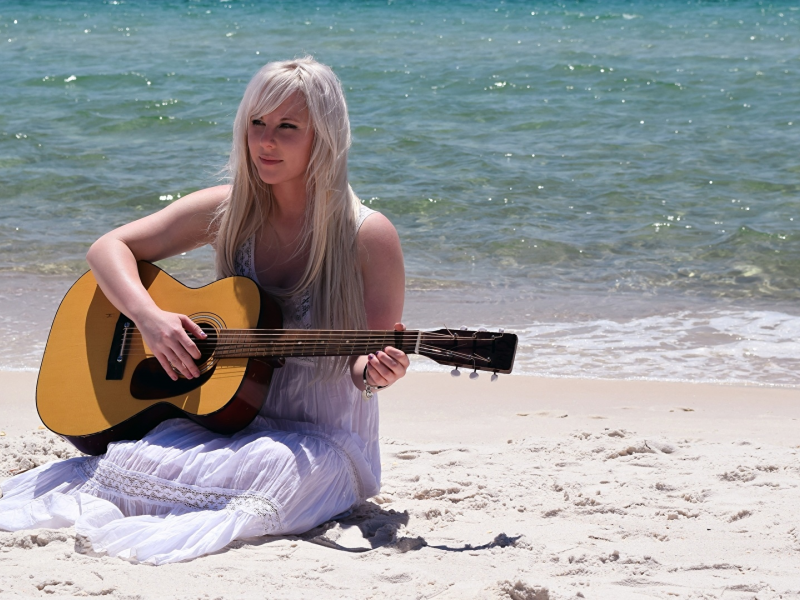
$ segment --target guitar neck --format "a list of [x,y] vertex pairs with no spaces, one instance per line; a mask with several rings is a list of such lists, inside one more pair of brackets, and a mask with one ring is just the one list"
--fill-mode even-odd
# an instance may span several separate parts
[[374,353],[391,346],[398,348],[407,354],[418,353],[420,346],[429,342],[426,338],[433,334],[420,331],[353,330],[347,331],[315,330],[270,330],[246,329],[244,330],[224,330],[210,333],[207,342],[214,345],[214,355],[219,358],[248,357],[302,357],[325,356],[348,356]]

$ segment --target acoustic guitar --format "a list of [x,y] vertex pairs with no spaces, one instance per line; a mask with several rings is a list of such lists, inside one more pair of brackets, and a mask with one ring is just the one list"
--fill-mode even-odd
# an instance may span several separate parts
[[265,401],[274,368],[286,357],[365,355],[392,345],[409,354],[422,354],[444,365],[500,373],[511,373],[518,336],[506,333],[442,329],[434,331],[343,331],[282,329],[282,313],[276,302],[250,279],[243,277],[224,278],[201,288],[188,288],[151,263],[139,262],[139,274],[144,285],[160,309],[186,314],[208,334],[206,340],[194,339],[202,356],[196,362],[201,372],[200,378],[171,380],[144,342],[133,322],[113,306],[100,289],[90,270],[71,287],[58,309],[49,335],[37,383],[36,398],[38,413],[44,425],[87,454],[102,454],[113,441],[138,439],[163,420],[178,417],[188,418],[218,433],[229,434],[245,428],[255,417]]

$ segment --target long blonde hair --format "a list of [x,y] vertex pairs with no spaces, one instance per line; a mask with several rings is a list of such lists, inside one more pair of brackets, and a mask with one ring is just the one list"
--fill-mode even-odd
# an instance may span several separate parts
[[[351,141],[349,119],[341,83],[331,69],[309,57],[269,63],[259,70],[247,86],[234,121],[232,149],[226,171],[231,183],[230,197],[220,207],[215,219],[217,229],[216,252],[216,268],[218,277],[235,275],[235,259],[238,248],[268,220],[275,204],[271,186],[262,182],[249,153],[246,131],[251,120],[272,112],[294,92],[301,92],[305,98],[314,134],[312,151],[307,171],[307,199],[305,219],[301,236],[309,258],[300,280],[289,290],[269,290],[277,296],[296,296],[308,290],[312,298],[311,319],[313,327],[329,329],[366,329],[361,274],[355,237],[360,203],[348,182],[347,159]],[[347,359],[323,361],[326,376],[342,369]]]

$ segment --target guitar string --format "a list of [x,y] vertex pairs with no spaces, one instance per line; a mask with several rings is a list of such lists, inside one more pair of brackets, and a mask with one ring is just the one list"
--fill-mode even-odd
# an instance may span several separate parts
[[[263,343],[282,343],[288,345],[305,345],[338,343],[343,345],[354,344],[390,344],[399,340],[402,345],[409,344],[416,344],[417,340],[433,342],[438,341],[453,341],[457,343],[484,343],[493,341],[493,337],[476,338],[424,332],[420,336],[418,332],[413,333],[397,332],[401,334],[378,332],[354,332],[354,335],[342,334],[320,334],[316,332],[305,332],[299,336],[288,329],[286,333],[242,334],[233,333],[229,330],[225,330],[221,335],[211,334],[208,338],[193,340],[198,347],[212,346],[216,347],[248,345]],[[141,342],[142,334],[136,330],[128,333],[125,337],[126,346],[134,342]]]
[[[218,334],[222,335],[230,333],[239,335],[243,334],[250,335],[283,335],[287,334],[298,335],[392,335],[415,336],[419,334],[420,330],[344,330],[310,329],[261,328],[224,328],[220,329],[212,329],[208,332],[211,336]],[[494,335],[503,335],[503,333],[496,333],[485,331],[479,331],[457,330],[450,333],[442,333],[438,331],[422,331],[423,335],[449,337],[472,337],[464,334],[473,334],[478,333]],[[136,327],[129,327],[128,331],[133,334],[142,332]]]
[[[255,356],[344,356],[357,355],[369,353],[370,348],[368,347],[347,344],[334,346],[321,344],[307,345],[300,347],[296,345],[276,345],[267,347],[251,344],[240,344],[222,348],[214,349],[209,353],[219,358],[228,357]],[[470,345],[463,344],[444,349],[422,343],[419,349],[421,354],[428,353],[443,354],[454,353],[461,349],[468,350]],[[126,357],[144,353],[142,348],[132,348],[121,354]],[[407,353],[413,353],[412,349],[408,348]]]
[[[475,341],[485,344],[504,334],[490,332],[488,337],[479,338],[464,334],[463,329],[451,334],[434,332],[379,330],[280,330],[258,329],[224,329],[209,331],[209,338],[194,341],[200,350],[206,350],[210,347],[215,358],[243,357],[248,355],[281,357],[302,356],[336,356],[362,354],[370,350],[363,346],[396,342],[400,338],[400,346],[410,342],[416,346],[417,342],[443,340],[454,341],[456,346],[445,349],[420,343],[419,354],[433,357],[458,358],[474,363],[478,361],[491,362],[488,358],[473,353],[469,355],[455,350],[464,345],[474,345]],[[127,356],[140,354],[131,344],[135,341],[141,341],[142,335],[138,328],[129,328],[126,338],[126,350],[122,355]],[[340,344],[332,345],[333,340]]]
[[[248,335],[237,339],[235,336],[224,336],[221,340],[208,339],[194,341],[199,349],[211,348],[216,349],[234,348],[244,346],[260,346],[297,348],[338,347],[367,346],[389,344],[397,341],[396,336],[374,335],[352,336],[352,339],[347,339],[343,336],[337,339],[320,339],[316,337],[301,339],[288,339],[284,336],[275,336],[271,338],[257,337]],[[417,341],[433,342],[437,341],[437,337],[424,334],[420,336],[401,336],[400,345],[416,345]],[[479,343],[483,345],[494,340],[488,338],[481,339],[465,338],[453,338],[448,336],[438,338],[453,342],[458,345]],[[129,336],[125,340],[126,346],[130,348],[130,343],[141,341],[141,336]]]
[[[466,354],[455,349],[444,349],[434,346],[425,345],[420,345],[419,354],[431,357],[434,355],[446,358],[459,358],[465,361],[475,363],[475,361],[492,362],[488,358],[475,354]],[[230,352],[213,353],[212,356],[217,359],[230,358],[237,358],[244,357],[239,353],[243,352],[247,355],[252,356],[244,347]],[[290,352],[275,352],[277,353],[264,356],[283,357],[290,357],[294,355]],[[126,356],[134,356],[140,354],[144,356],[153,356],[152,353],[132,351],[126,354]],[[311,355],[323,356],[327,355],[320,352],[311,351]],[[339,355],[350,355],[350,352],[343,352]],[[350,347],[346,350],[352,350]]]
[[[315,330],[285,330],[225,329],[220,332],[213,331],[208,334],[208,339],[238,336],[244,336],[261,339],[270,337],[281,338],[289,337],[294,338],[327,338],[331,339],[335,337],[339,339],[349,338],[380,337],[394,338],[399,336],[403,338],[416,339],[419,335],[420,331],[409,331],[397,332],[389,330],[363,331],[365,330],[341,331]],[[473,336],[451,335],[434,332],[422,332],[422,336],[430,338],[451,339],[473,339]],[[128,330],[128,339],[143,335],[138,329],[132,328]],[[504,334],[491,334],[495,336]]]
[[[496,341],[495,337],[474,338],[470,337],[456,337],[438,334],[423,333],[422,335],[364,334],[350,336],[344,335],[329,336],[307,335],[302,336],[278,334],[253,335],[249,334],[239,336],[228,334],[193,340],[197,347],[202,349],[208,347],[217,348],[259,345],[257,344],[282,345],[289,347],[324,345],[330,346],[337,343],[341,345],[385,345],[397,344],[399,336],[400,345],[416,345],[417,341],[424,341],[434,343],[438,341],[449,341],[459,344],[478,344],[483,345]],[[124,340],[127,348],[133,343],[142,341],[142,335],[129,333]]]
[[[419,354],[435,359],[434,354],[444,359],[448,359],[452,360],[459,359],[460,364],[465,367],[481,369],[489,367],[491,360],[485,357],[478,355],[468,355],[457,352],[443,352],[436,348],[432,348]],[[220,360],[233,357],[217,356],[215,354],[214,358]],[[215,365],[218,367],[228,367],[233,368],[233,365]],[[145,357],[154,357],[149,353],[141,353]],[[277,356],[273,358],[288,358],[291,356]],[[232,358],[243,358],[238,356]],[[436,362],[446,362],[444,360]]]
[[[429,340],[473,340],[473,338],[446,336],[424,333],[421,336],[417,333],[406,335],[400,335],[377,333],[371,333],[351,335],[342,334],[330,335],[324,335],[308,334],[304,335],[286,334],[231,334],[227,333],[220,335],[211,335],[203,339],[194,338],[195,344],[235,344],[243,342],[262,342],[277,341],[305,343],[309,341],[316,341],[323,343],[340,342],[344,343],[359,342],[369,342],[382,340],[395,341],[399,338],[402,343],[415,343],[418,338]],[[131,332],[125,336],[126,341],[141,340],[143,334]]]

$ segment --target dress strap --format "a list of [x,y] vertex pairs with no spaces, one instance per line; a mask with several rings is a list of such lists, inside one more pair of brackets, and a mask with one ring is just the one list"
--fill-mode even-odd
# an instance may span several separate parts
[[362,203],[360,206],[358,219],[356,227],[356,231],[357,233],[366,218],[377,211],[371,209]]

